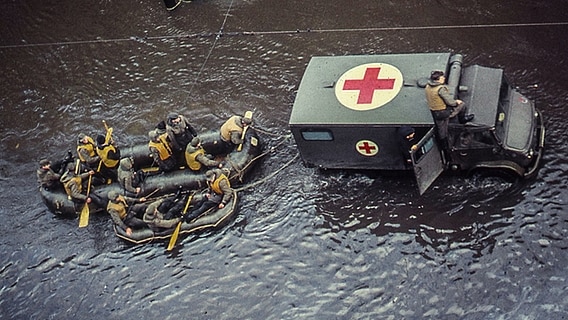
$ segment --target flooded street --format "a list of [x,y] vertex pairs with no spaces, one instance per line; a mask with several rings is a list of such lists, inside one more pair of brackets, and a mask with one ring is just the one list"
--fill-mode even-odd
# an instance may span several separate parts
[[[193,0],[168,13],[162,0],[144,1],[99,0],[86,5],[70,1],[27,0],[0,2],[0,52],[2,81],[0,100],[0,218],[0,319],[331,319],[568,319],[568,259],[567,120],[568,46],[565,42],[568,25],[567,0],[473,1],[370,1]],[[496,177],[444,175],[421,197],[412,178],[347,171],[321,171],[303,165],[288,127],[291,108],[306,65],[312,56],[453,51],[464,55],[465,63],[501,68],[518,90],[535,101],[547,124],[546,148],[542,167],[534,179],[512,182]],[[253,109],[255,125],[269,154],[259,162],[243,184],[260,183],[241,191],[236,218],[221,228],[183,238],[175,251],[166,252],[167,241],[133,246],[115,236],[109,215],[92,215],[88,228],[77,228],[77,220],[58,218],[47,209],[39,194],[35,171],[41,158],[58,159],[69,150],[75,151],[77,135],[82,132],[95,136],[104,132],[103,119],[112,126],[119,147],[147,141],[147,133],[172,110],[187,115],[198,132],[218,128],[228,117]]]

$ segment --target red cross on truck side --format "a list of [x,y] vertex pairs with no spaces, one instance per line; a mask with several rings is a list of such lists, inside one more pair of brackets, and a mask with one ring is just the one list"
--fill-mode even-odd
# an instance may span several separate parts
[[372,154],[373,152],[376,148],[375,146],[371,145],[366,141],[359,145],[358,146],[359,150],[361,150],[365,152],[367,154]]
[[357,79],[345,80],[343,90],[358,90],[359,92],[357,103],[360,104],[367,104],[372,103],[373,97],[375,90],[390,90],[394,88],[395,79],[378,79],[381,67],[370,67],[366,69],[363,79]]

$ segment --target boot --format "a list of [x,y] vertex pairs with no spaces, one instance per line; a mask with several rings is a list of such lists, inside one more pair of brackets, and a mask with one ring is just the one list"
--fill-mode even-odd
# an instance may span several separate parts
[[175,195],[174,196],[174,201],[176,201],[176,202],[180,200],[182,195],[183,190],[183,186],[179,186]]

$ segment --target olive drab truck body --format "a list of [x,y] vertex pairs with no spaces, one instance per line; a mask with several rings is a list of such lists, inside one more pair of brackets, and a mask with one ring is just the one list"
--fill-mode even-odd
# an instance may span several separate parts
[[[503,74],[503,70],[475,65],[462,67],[462,55],[446,53],[418,53],[412,54],[359,55],[351,56],[313,57],[309,62],[299,87],[289,121],[289,125],[304,163],[326,169],[357,169],[386,171],[397,170],[414,170],[421,195],[445,169],[471,171],[477,169],[505,170],[522,177],[532,176],[537,169],[543,152],[545,131],[541,113],[535,109],[534,103],[510,86]],[[424,90],[430,74],[434,69],[446,72],[448,86],[455,97],[463,100],[469,113],[475,115],[473,121],[461,125],[456,119],[451,121],[448,129],[450,149],[448,156],[444,154],[436,136],[433,118],[427,104]],[[416,150],[411,152],[412,164],[408,164],[400,150],[397,130],[405,125],[415,129]]]

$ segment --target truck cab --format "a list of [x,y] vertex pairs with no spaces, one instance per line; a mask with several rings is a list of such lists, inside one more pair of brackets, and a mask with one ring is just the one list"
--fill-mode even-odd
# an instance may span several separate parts
[[[361,55],[349,56],[313,57],[309,62],[299,87],[289,121],[289,125],[304,163],[324,169],[357,169],[386,171],[407,170],[415,173],[420,194],[424,193],[440,174],[446,170],[464,171],[468,172],[479,169],[505,171],[521,177],[530,177],[537,171],[544,147],[545,128],[540,112],[535,109],[534,103],[513,88],[508,82],[501,69],[484,67],[476,65],[462,67],[463,58],[460,54],[442,53],[416,53],[412,54]],[[427,104],[424,89],[432,70],[443,70],[447,76],[449,89],[455,97],[464,101],[469,113],[476,115],[474,120],[465,124],[452,120],[449,126],[449,152],[444,154],[436,135],[435,124]],[[398,132],[402,127],[412,127],[415,133],[409,162],[401,150]]]

